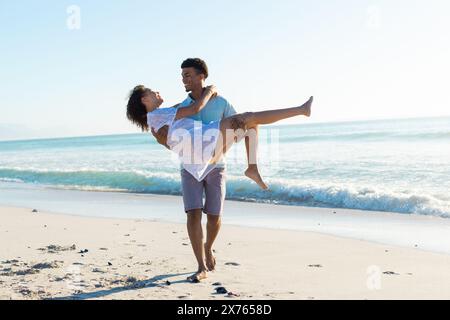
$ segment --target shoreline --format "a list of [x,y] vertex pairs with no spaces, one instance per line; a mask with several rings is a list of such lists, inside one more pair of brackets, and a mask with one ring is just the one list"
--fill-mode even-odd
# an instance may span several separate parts
[[[281,230],[294,230],[306,232],[311,232],[353,239],[369,241],[380,244],[385,244],[434,252],[450,254],[450,219],[432,216],[418,215],[409,215],[397,213],[346,209],[340,209],[293,206],[226,200],[222,224],[226,225]],[[177,196],[95,191],[67,190],[15,183],[0,183],[0,206],[24,207],[59,214],[112,218],[128,218],[184,224],[186,220],[181,197]]]
[[[0,206],[0,234],[8,246],[0,246],[0,299],[248,299],[450,299],[450,255],[392,246],[316,233],[293,230],[281,230],[223,225],[214,247],[217,261],[217,270],[209,273],[209,278],[198,284],[188,283],[185,279],[197,269],[185,226],[181,224],[135,219],[72,216],[64,214],[40,212],[32,212],[27,208],[16,208]],[[220,282],[226,289],[238,295],[229,297],[224,294],[215,294],[215,282]]]

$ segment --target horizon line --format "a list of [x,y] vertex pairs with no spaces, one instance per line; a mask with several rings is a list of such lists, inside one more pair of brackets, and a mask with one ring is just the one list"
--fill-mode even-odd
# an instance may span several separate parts
[[[336,124],[358,122],[375,122],[379,121],[400,120],[428,119],[445,118],[450,118],[450,115],[442,115],[440,116],[434,116],[426,117],[420,116],[408,117],[386,118],[369,119],[351,120],[324,121],[309,123],[295,124],[291,124],[267,125],[267,127],[281,127],[302,125],[309,125],[307,126],[315,125],[332,124]],[[20,139],[12,139],[4,140],[0,139],[0,143],[3,142],[22,142],[44,140],[72,139],[79,138],[89,138],[98,137],[115,136],[126,135],[145,134],[150,132],[132,132],[128,133],[113,133],[105,134],[73,136],[65,136],[47,137]]]

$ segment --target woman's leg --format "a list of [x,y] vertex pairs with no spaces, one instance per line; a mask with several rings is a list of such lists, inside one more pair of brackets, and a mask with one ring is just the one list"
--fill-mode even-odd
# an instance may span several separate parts
[[258,125],[271,124],[281,120],[301,115],[304,115],[308,117],[311,115],[311,105],[313,101],[313,96],[308,101],[301,106],[298,107],[264,111],[258,112],[248,112],[239,114],[226,118],[221,121],[220,129],[222,136],[222,144],[218,144],[220,148],[215,152],[222,150],[224,154],[231,146],[235,142],[237,142],[237,138],[241,137],[241,139],[249,128],[256,128]]
[[258,125],[272,124],[278,121],[289,118],[297,116],[302,115],[309,117],[311,114],[311,106],[313,101],[313,97],[311,97],[306,103],[299,107],[280,109],[276,110],[272,110],[257,112],[252,112],[248,114],[242,114],[241,118],[247,127],[250,127]]
[[258,126],[254,126],[256,127],[249,128],[246,133],[245,138],[245,142],[247,155],[248,167],[245,172],[245,175],[256,182],[262,189],[267,190],[268,187],[263,180],[259,172],[257,161],[257,153],[259,140],[258,135]]
[[[245,133],[248,137],[248,130],[264,124],[271,124],[281,120],[301,115],[304,115],[308,117],[311,115],[311,105],[313,101],[313,96],[306,103],[298,107],[264,111],[260,112],[250,112],[239,114],[226,118],[221,121],[220,129],[222,137],[219,141],[216,147],[214,161],[218,159],[230,149],[234,142],[237,142],[237,138],[242,137]],[[251,152],[247,152],[249,157],[252,153]],[[259,185],[260,181],[255,180]]]

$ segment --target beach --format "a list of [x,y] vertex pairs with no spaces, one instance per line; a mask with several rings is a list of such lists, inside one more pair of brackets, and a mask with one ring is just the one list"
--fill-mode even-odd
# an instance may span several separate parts
[[[196,284],[188,283],[185,278],[194,273],[197,266],[186,229],[186,216],[181,195],[180,163],[146,134],[133,134],[12,141],[0,141],[0,299],[15,299],[450,299],[450,221],[448,129],[450,118],[442,118],[365,121],[268,127],[260,131],[259,155],[261,172],[271,190],[265,192],[243,174],[246,164],[244,144],[238,145],[227,154],[226,197],[221,230],[214,245],[218,268],[205,281]],[[222,287],[233,294],[215,292]]]
[[[243,1],[228,5],[218,2],[160,2],[148,8],[148,1],[78,1],[74,4],[57,1],[3,1],[1,5],[2,60],[0,106],[0,300],[173,300],[186,307],[186,300],[229,300],[407,300],[450,299],[450,95],[446,94],[450,72],[449,1],[388,1],[316,2],[298,1]],[[206,262],[201,261],[199,216],[203,217],[203,240],[208,239]],[[217,136],[217,129],[238,135],[232,145]],[[187,11],[190,27],[174,24]],[[222,214],[220,231],[218,220],[199,213],[200,209],[212,214]],[[216,269],[202,275],[217,260]],[[226,50],[223,43],[231,43],[232,49]]]
[[[184,224],[141,219],[93,217],[47,212],[25,207],[0,206],[0,222],[1,243],[0,250],[0,299],[227,299],[437,299],[450,299],[450,255],[422,250],[417,248],[408,248],[306,231],[247,227],[224,224],[214,247],[217,263],[216,271],[209,273],[209,278],[199,283],[188,283],[185,278],[196,270],[196,264]],[[232,294],[215,292],[218,287],[223,287]]]

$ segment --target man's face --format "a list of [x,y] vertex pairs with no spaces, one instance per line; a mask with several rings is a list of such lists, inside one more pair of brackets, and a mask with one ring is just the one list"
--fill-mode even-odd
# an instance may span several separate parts
[[188,67],[190,68],[182,68],[182,80],[186,90],[186,92],[190,92],[191,91],[195,88],[199,88],[203,87],[204,75],[200,73],[195,69],[192,67]]

